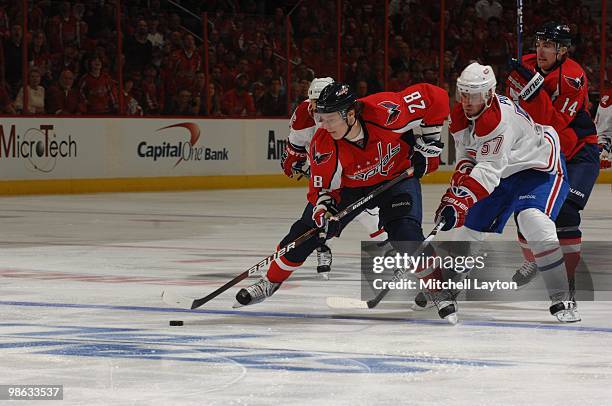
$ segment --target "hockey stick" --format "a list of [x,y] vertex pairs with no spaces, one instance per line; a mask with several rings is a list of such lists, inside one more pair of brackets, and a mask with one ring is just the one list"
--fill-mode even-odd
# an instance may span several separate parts
[[[197,299],[179,296],[167,291],[162,292],[162,300],[168,304],[174,306],[187,309],[196,309],[219,295],[249,276],[257,272],[263,267],[267,266],[273,261],[285,255],[286,253],[295,248],[319,232],[319,228],[312,228],[299,237],[256,264],[252,266],[208,295]],[[354,211],[359,209],[372,199],[394,186],[400,182],[413,176],[414,168],[410,168],[390,181],[381,185],[368,194],[347,207],[331,218],[333,220],[338,221]]]
[[[365,301],[351,298],[339,297],[331,297],[327,298],[326,303],[330,308],[339,309],[371,309],[377,306],[390,291],[389,284],[386,285],[388,286],[383,289],[372,299]],[[416,251],[411,255],[414,257],[420,255],[443,227],[445,223],[442,219],[435,226]],[[396,282],[406,277],[407,270],[403,268],[399,268],[395,270],[390,282]]]

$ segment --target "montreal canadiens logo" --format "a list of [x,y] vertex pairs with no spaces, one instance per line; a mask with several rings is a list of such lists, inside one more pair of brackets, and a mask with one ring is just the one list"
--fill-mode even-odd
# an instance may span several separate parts
[[397,121],[400,115],[400,112],[399,105],[393,102],[389,101],[383,101],[377,104],[387,110],[387,117],[386,124],[384,125],[388,126],[392,124]]

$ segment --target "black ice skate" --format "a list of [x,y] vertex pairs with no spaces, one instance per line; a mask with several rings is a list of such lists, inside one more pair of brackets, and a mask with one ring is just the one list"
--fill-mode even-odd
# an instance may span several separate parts
[[332,258],[332,253],[330,249],[327,245],[323,244],[317,248],[317,262],[318,260],[317,271],[318,273],[323,279],[328,280],[329,278],[329,274],[331,270]]
[[512,280],[517,284],[518,288],[523,287],[533,280],[537,274],[538,269],[536,263],[525,260],[521,267],[517,270],[515,274],[513,275]]
[[443,290],[436,292],[431,292],[431,297],[438,310],[438,314],[440,318],[447,320],[451,324],[455,325],[458,321],[457,308],[457,303],[453,296],[451,292],[447,290]]
[[414,303],[411,310],[423,310],[428,309],[434,306],[434,302],[431,293],[428,291],[421,291],[414,297]]
[[256,283],[246,288],[241,289],[236,295],[236,301],[233,306],[233,308],[238,308],[244,306],[258,303],[273,295],[281,285],[281,283],[270,282],[266,277],[264,277]]
[[581,318],[579,314],[575,300],[571,298],[570,294],[565,293],[561,293],[550,298],[552,302],[549,308],[551,314],[556,317],[558,321],[565,323],[580,322]]

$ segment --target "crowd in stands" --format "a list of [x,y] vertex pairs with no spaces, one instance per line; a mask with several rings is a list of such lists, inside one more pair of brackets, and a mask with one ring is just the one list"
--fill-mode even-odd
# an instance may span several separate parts
[[[313,0],[277,2],[263,0],[179,1],[181,9],[160,0],[133,0],[122,3],[120,23],[123,40],[117,41],[117,14],[114,2],[90,0],[70,1],[29,0],[27,33],[23,33],[21,1],[0,0],[0,114],[96,115],[100,114],[206,116],[287,116],[300,101],[306,98],[309,84],[314,77],[330,76],[353,84],[359,97],[385,90],[396,91],[416,82],[429,82],[446,88],[452,95],[457,74],[473,59],[494,66],[498,78],[505,78],[509,59],[516,55],[516,17],[515,0],[445,0],[444,24],[445,53],[440,61],[440,2],[425,0],[389,0],[388,70],[385,82],[385,9],[383,0],[341,1],[342,12],[340,65],[337,56],[337,2],[327,0]],[[586,70],[591,91],[598,91],[600,32],[586,1],[524,0],[524,52],[532,48],[534,29],[550,18],[569,24],[576,38],[571,54]],[[208,47],[204,47],[202,21],[197,17],[207,12]],[[27,43],[27,86],[23,86],[23,41]],[[287,51],[288,44],[291,75],[288,81]],[[439,83],[440,62],[444,66],[443,81]],[[612,73],[612,60],[607,60],[608,78]],[[287,28],[286,17],[290,10],[291,14]],[[123,56],[117,59],[120,45]]]

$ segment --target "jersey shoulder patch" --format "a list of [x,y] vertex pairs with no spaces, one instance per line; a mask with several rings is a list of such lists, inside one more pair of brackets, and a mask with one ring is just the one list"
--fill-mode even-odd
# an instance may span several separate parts
[[315,123],[313,118],[308,110],[309,102],[308,100],[303,100],[296,108],[292,116],[290,125],[292,129],[297,131],[315,126]]
[[607,90],[606,88],[602,94],[600,101],[600,105],[602,108],[606,108],[612,105],[612,88],[608,88]]

